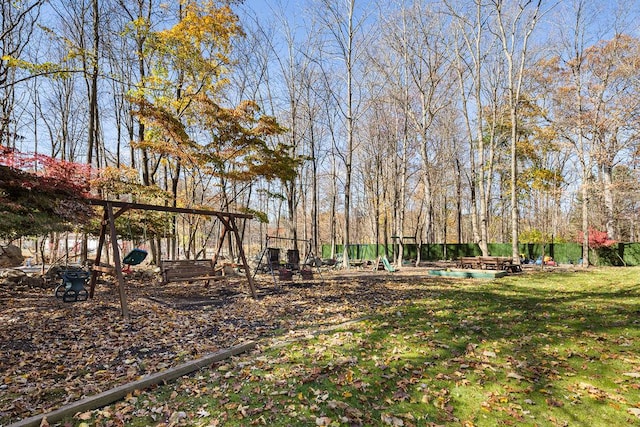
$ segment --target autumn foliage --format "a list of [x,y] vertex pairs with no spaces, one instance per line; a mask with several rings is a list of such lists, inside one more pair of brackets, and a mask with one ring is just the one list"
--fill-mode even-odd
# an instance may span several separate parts
[[[598,230],[594,228],[589,228],[588,235],[589,247],[593,249],[605,248],[610,247],[617,242],[609,238],[606,232]],[[584,236],[582,232],[579,232],[577,240],[579,243],[583,243]]]
[[93,209],[85,202],[89,189],[90,168],[86,165],[63,161],[39,154],[26,154],[0,145],[0,213],[0,238],[14,239],[26,235],[39,235],[53,231],[62,231],[71,229],[73,225],[85,223],[93,214]]

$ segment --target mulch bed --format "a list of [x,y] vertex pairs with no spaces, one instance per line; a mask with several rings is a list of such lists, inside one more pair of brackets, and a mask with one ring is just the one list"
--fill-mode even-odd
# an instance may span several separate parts
[[58,408],[65,404],[137,379],[146,374],[155,373],[184,362],[247,340],[258,340],[275,336],[291,338],[308,334],[310,330],[338,324],[414,298],[428,296],[430,283],[446,281],[428,277],[425,269],[406,268],[400,273],[372,272],[324,273],[323,279],[274,283],[268,274],[258,280],[259,298],[255,301],[249,294],[246,279],[236,278],[206,287],[201,283],[176,283],[160,286],[152,275],[139,274],[128,279],[127,294],[131,319],[125,322],[120,315],[120,302],[113,282],[99,282],[94,300],[66,304],[53,296],[53,289],[0,289],[0,403],[0,426]]

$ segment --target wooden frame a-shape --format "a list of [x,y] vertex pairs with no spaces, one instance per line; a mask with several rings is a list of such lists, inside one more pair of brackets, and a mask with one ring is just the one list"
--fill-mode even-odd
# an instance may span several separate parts
[[[257,294],[253,280],[242,245],[242,240],[237,226],[236,219],[252,219],[254,215],[235,213],[152,205],[117,201],[110,201],[98,199],[90,199],[89,204],[96,206],[100,206],[104,208],[96,256],[91,275],[89,297],[93,299],[97,276],[106,269],[100,265],[101,256],[107,233],[109,233],[112,248],[114,263],[114,268],[110,269],[116,277],[123,318],[128,319],[129,315],[125,285],[119,248],[117,242],[117,234],[114,221],[127,210],[140,210],[194,214],[199,215],[214,216],[218,218],[223,226],[217,248],[212,260],[214,268],[225,238],[229,232],[234,236],[252,296],[257,299]],[[114,208],[119,209],[114,212]]]

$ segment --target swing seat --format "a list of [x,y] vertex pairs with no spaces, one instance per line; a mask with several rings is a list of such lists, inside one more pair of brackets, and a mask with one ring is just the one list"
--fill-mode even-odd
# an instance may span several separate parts
[[129,265],[127,266],[132,266],[140,264],[147,256],[147,251],[141,249],[135,248],[128,253],[123,259],[123,263]]

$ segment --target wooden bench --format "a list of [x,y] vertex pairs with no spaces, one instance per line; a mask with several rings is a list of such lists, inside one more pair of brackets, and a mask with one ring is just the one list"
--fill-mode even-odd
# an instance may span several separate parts
[[503,257],[503,261],[502,268],[505,271],[509,271],[514,273],[517,272],[521,272],[522,270],[521,265],[519,264],[514,263],[512,258],[508,257]]
[[211,260],[201,259],[192,259],[190,260],[161,260],[160,266],[162,278],[162,284],[166,284],[172,282],[180,282],[182,281],[190,283],[196,281],[206,281],[207,286],[211,280],[222,279],[222,268],[219,275],[215,269]]
[[512,258],[510,257],[495,257],[499,259],[498,260],[499,265],[499,269],[506,271],[515,272],[521,272],[522,270],[519,264],[514,263]]
[[481,264],[478,257],[461,257],[458,261],[459,267],[462,268],[466,268],[471,269],[480,268]]

